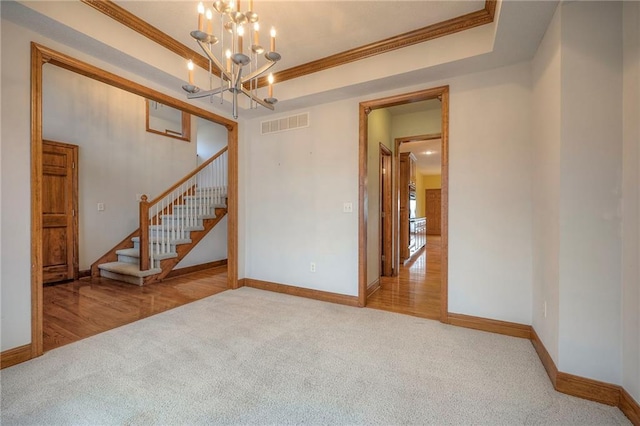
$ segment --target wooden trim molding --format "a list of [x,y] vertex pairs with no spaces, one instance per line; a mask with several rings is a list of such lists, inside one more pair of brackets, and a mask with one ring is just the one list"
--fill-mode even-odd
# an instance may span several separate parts
[[208,60],[204,56],[163,32],[110,0],[80,0],[85,4],[91,7],[153,41],[181,57],[187,60],[191,59],[196,65],[208,71],[209,65]]
[[43,352],[42,260],[42,228],[41,223],[42,191],[42,82],[43,64],[48,63],[148,99],[153,100],[224,126],[227,130],[228,152],[228,237],[228,282],[230,288],[237,288],[238,224],[237,198],[238,194],[238,126],[236,122],[160,92],[54,50],[32,42],[31,47],[31,269],[31,357],[40,356]]
[[380,281],[380,279],[375,280],[372,284],[368,286],[367,291],[367,298],[369,297],[374,293],[381,288]]
[[244,281],[244,286],[269,291],[307,298],[327,302],[351,306],[358,306],[358,298],[355,296],[350,296],[317,290],[309,289],[282,284],[246,278]]
[[223,260],[214,261],[182,268],[178,269],[174,269],[168,274],[166,278],[171,278],[188,274],[209,269],[215,268],[227,265],[227,259],[221,259]]
[[[448,324],[448,181],[449,162],[448,158],[449,112],[449,86],[441,86],[429,89],[362,102],[359,106],[359,176],[358,180],[359,188],[359,225],[358,260],[359,264],[358,277],[359,290],[358,294],[359,306],[365,306],[367,294],[367,281],[366,277],[367,263],[367,219],[364,206],[368,203],[367,177],[368,171],[368,114],[373,110],[432,99],[440,99],[442,114],[442,132],[436,136],[441,139],[442,177],[441,202],[441,262],[442,266],[440,295],[441,299],[440,312],[440,321]],[[398,204],[397,196],[399,175],[399,169],[397,161],[393,166],[395,181],[393,206]],[[398,242],[395,246],[394,272],[399,270],[399,261]],[[398,230],[397,213],[394,213],[393,229]],[[420,135],[425,138],[437,138],[433,135]],[[396,138],[396,153],[398,142]]]
[[558,371],[556,366],[553,360],[535,331],[532,326],[531,331],[531,341],[547,373],[554,388],[556,388],[556,386]]
[[[278,72],[274,74],[276,81],[281,82],[360,60],[399,49],[456,33],[490,23],[494,21],[497,0],[486,0],[483,8],[479,10],[454,18],[382,40],[332,55]],[[260,87],[266,84],[266,78],[260,78]]]
[[558,372],[555,388],[558,391],[570,395],[618,407],[620,399],[620,387],[615,385],[562,372]]
[[484,318],[453,313],[449,313],[448,316],[450,324],[456,326],[484,331],[494,333],[521,338],[530,339],[532,330],[531,326],[516,323]]
[[32,352],[31,343],[26,345],[20,346],[15,348],[4,351],[0,354],[0,370],[26,361],[32,359]]
[[640,426],[640,406],[623,387],[616,385],[574,375],[558,371],[555,364],[538,335],[532,327],[531,332],[531,341],[555,389],[559,392],[605,404],[618,407],[631,421],[635,426]]
[[620,409],[635,426],[640,426],[640,406],[628,392],[623,388],[620,391],[620,400],[618,406]]
[[[476,11],[418,29],[365,45],[280,71],[274,74],[276,81],[281,82],[310,74],[402,48],[494,22],[497,0],[486,0],[483,8]],[[203,56],[110,0],[81,0],[82,2],[155,42],[176,54],[186,59],[190,59],[201,68],[208,70],[208,60]],[[266,76],[259,80],[258,86],[263,88],[267,83]],[[218,72],[214,70],[215,74],[219,76]]]

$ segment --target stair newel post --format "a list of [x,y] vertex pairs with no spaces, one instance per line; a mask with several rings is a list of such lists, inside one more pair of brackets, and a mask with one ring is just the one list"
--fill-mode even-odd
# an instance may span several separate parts
[[140,270],[145,271],[150,269],[149,263],[149,203],[146,195],[142,195],[139,207],[139,221],[140,229],[139,252]]

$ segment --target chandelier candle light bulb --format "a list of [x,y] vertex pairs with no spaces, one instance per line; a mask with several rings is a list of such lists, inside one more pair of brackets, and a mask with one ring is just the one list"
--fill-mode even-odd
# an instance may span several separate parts
[[255,46],[259,46],[259,24],[260,23],[256,22],[254,24],[254,38],[253,43]]
[[204,29],[204,16],[205,10],[204,6],[202,2],[200,2],[197,9],[198,11],[198,31],[203,31]]
[[244,28],[241,24],[237,29],[238,37],[238,52],[241,53],[242,53],[243,49],[243,44]]
[[270,46],[270,50],[271,52],[275,52],[275,43],[276,31],[274,27],[272,27],[270,33],[271,37]]
[[209,35],[213,34],[212,25],[213,27],[213,12],[210,10],[212,9],[207,9],[206,13],[207,23],[207,32]]
[[225,53],[226,59],[226,70],[229,74],[231,71],[231,50],[229,49],[227,49]]
[[268,89],[268,98],[273,98],[273,89],[274,77],[272,73],[270,73],[268,77],[268,84],[269,82]]
[[194,85],[194,65],[192,60],[189,60],[187,64],[188,72],[188,77],[189,85]]

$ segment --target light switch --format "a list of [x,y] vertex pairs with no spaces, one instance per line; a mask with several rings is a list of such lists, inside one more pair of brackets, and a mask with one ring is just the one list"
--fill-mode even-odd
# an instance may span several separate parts
[[97,206],[97,210],[99,211],[103,211],[105,210],[105,206],[104,203],[98,203]]
[[348,213],[352,213],[353,211],[353,204],[350,202],[345,202],[343,205],[343,212]]

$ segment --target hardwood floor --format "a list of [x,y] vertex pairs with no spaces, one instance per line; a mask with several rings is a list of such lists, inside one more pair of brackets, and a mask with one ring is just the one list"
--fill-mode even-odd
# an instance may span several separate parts
[[82,339],[132,322],[217,293],[227,290],[227,266],[204,270],[165,280],[161,282],[141,287],[104,278],[86,278],[43,288],[43,313],[44,317],[43,338],[44,352]]
[[428,235],[425,247],[409,262],[405,266],[401,265],[398,277],[380,277],[380,288],[368,297],[366,305],[369,308],[378,309],[431,319],[440,320],[440,315],[441,249],[441,237]]

